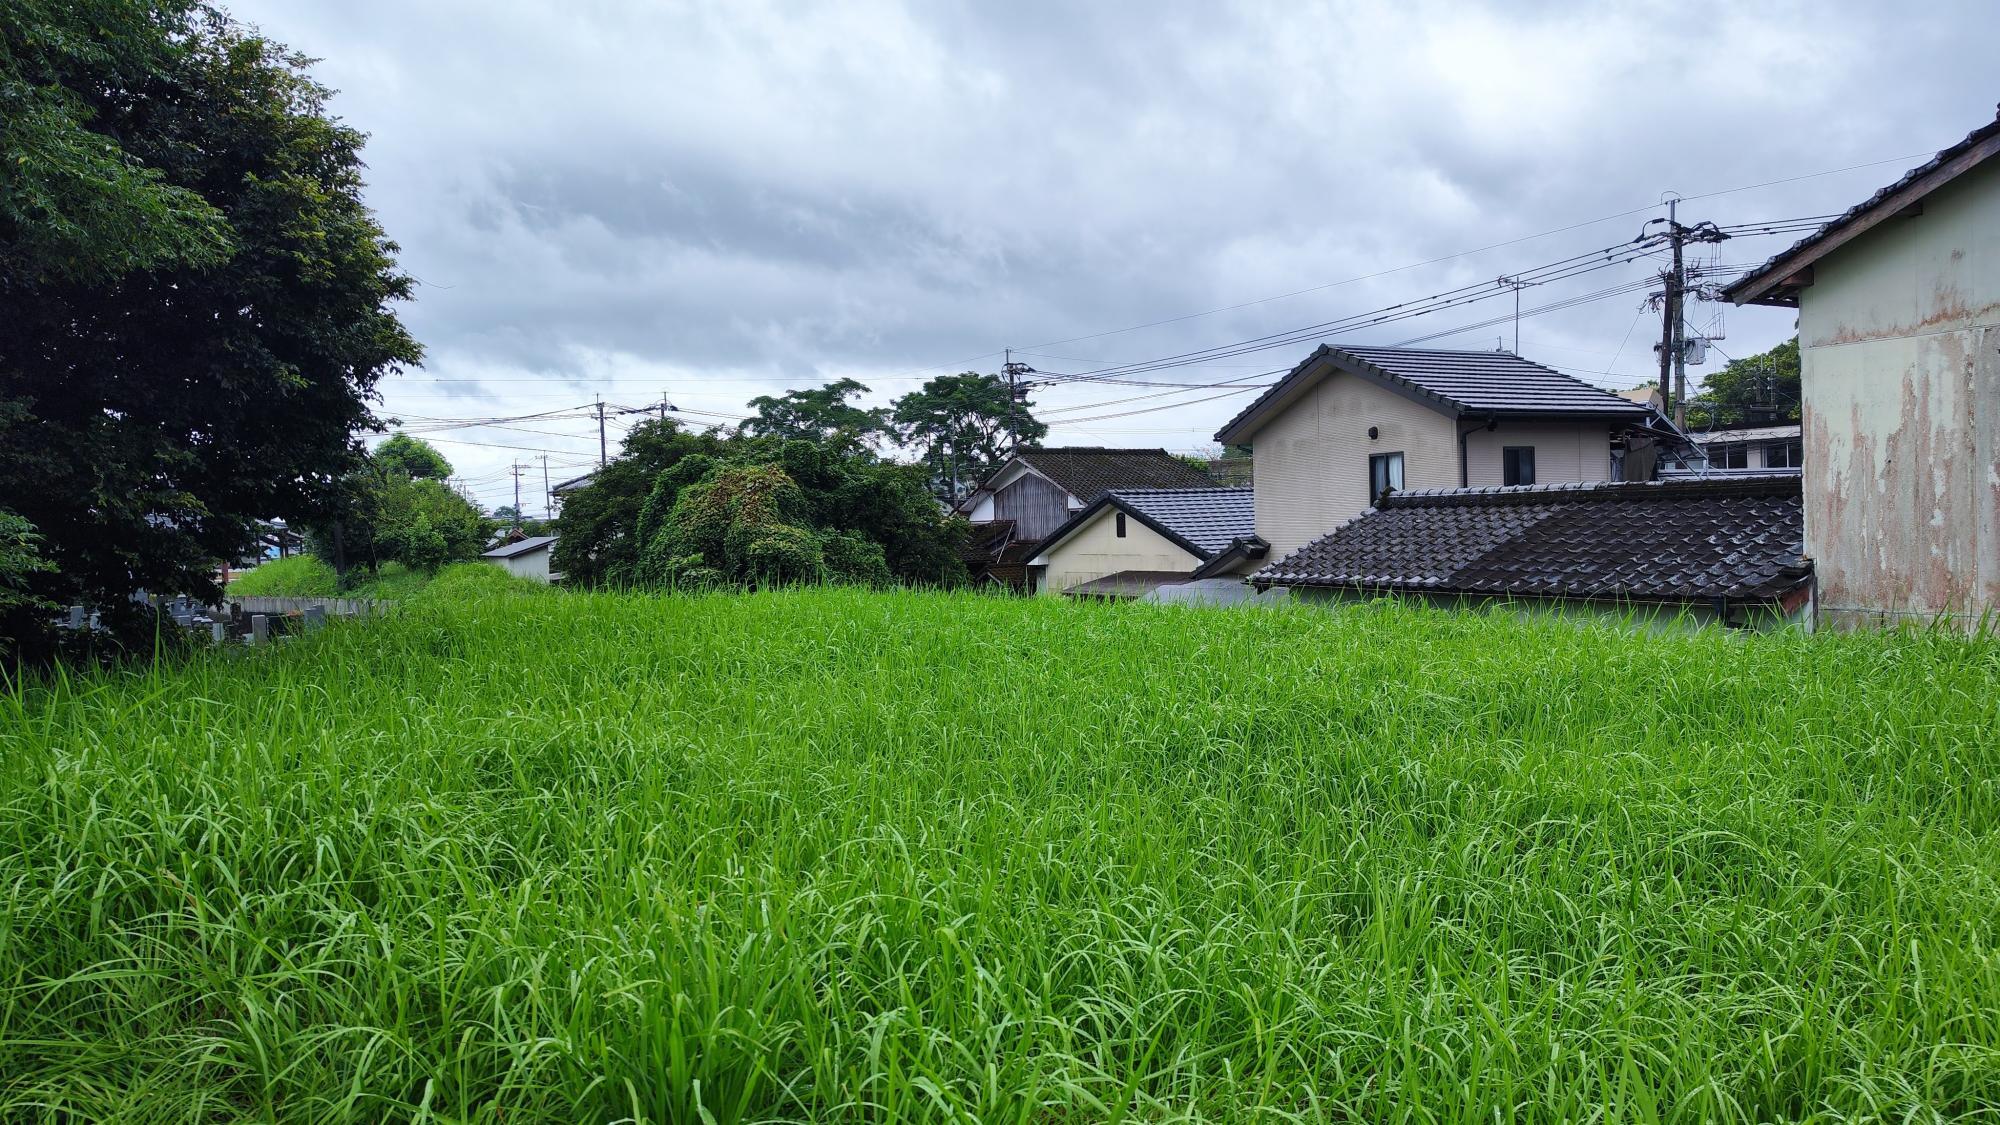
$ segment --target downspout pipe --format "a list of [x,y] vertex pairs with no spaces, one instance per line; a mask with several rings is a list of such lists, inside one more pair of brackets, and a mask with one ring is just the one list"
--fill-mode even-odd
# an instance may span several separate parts
[[[1468,445],[1467,440],[1470,434],[1482,430],[1497,430],[1497,416],[1490,414],[1483,420],[1469,429],[1461,429],[1458,434],[1458,446],[1461,489],[1469,486],[1468,459]],[[1461,414],[1458,421],[1463,421],[1466,416]]]

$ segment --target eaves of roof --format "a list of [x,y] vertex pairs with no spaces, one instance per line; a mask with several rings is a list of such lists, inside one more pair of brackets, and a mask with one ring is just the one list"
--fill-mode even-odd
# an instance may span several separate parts
[[[1605,401],[1601,410],[1539,405],[1505,406],[1468,403],[1438,392],[1345,349],[1321,344],[1262,395],[1219,428],[1213,439],[1224,445],[1245,444],[1266,421],[1292,402],[1296,394],[1308,389],[1319,374],[1321,360],[1332,364],[1334,369],[1360,378],[1451,417],[1558,417],[1566,419],[1639,419],[1652,412],[1647,405],[1602,391]],[[1540,369],[1552,376],[1559,374],[1529,361],[1519,360],[1526,369]],[[1581,387],[1589,387],[1581,381],[1564,376]]]
[[1115,507],[1200,560],[1206,561],[1211,555],[1182,535],[1128,504],[1121,503],[1116,493],[1107,493],[1098,499],[1087,505],[1037,544],[1035,557],[1039,557],[1091,522],[1107,507]]
[[1924,197],[2000,153],[2000,119],[1980,127],[1815,231],[1724,288],[1723,297],[1738,305],[1751,303],[1796,307],[1800,290],[1811,284],[1814,263],[1885,220],[1920,205]]

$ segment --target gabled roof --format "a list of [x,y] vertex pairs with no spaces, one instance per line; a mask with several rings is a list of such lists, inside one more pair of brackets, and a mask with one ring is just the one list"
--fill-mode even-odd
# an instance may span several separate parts
[[1583,484],[1392,493],[1375,508],[1251,577],[1255,585],[1337,588],[1359,591],[1692,603],[1721,599],[1777,602],[1809,581],[1810,568],[1802,559],[1801,483],[1794,477]]
[[1111,491],[1083,509],[1038,544],[1036,555],[1046,552],[1097,518],[1107,507],[1119,509],[1203,561],[1209,560],[1238,541],[1254,537],[1254,493],[1251,487],[1209,487],[1189,489],[1140,489]]
[[1181,542],[1191,544],[1202,557],[1211,557],[1237,540],[1254,534],[1254,493],[1251,487],[1217,488],[1120,490],[1109,495],[1108,501],[1141,518],[1144,523],[1165,530]]
[[561,495],[591,485],[595,480],[597,473],[596,469],[582,475],[558,482],[551,486],[549,490],[552,494]]
[[482,554],[483,558],[503,559],[510,558],[552,546],[556,542],[557,536],[532,536],[488,550]]
[[958,506],[967,511],[980,493],[991,491],[991,485],[1020,463],[1060,487],[1081,503],[1090,504],[1112,489],[1155,488],[1212,488],[1223,487],[1208,475],[1161,449],[1130,449],[1103,447],[1062,447],[1019,449]]
[[1448,414],[1645,418],[1649,407],[1508,352],[1321,345],[1216,433],[1215,440],[1224,444],[1241,444],[1303,391],[1335,370],[1363,377]]
[[1723,296],[1736,304],[1753,303],[1796,307],[1800,290],[1811,284],[1812,263],[1887,219],[1921,203],[1925,197],[2000,152],[2000,118],[1977,129],[1869,197],[1726,287]]

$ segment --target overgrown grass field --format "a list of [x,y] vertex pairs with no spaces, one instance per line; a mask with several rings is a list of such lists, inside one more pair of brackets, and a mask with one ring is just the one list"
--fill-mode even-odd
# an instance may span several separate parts
[[41,683],[0,694],[0,1119],[68,1121],[1414,1121],[1984,1119],[2000,1114],[2000,645],[1943,636],[1663,635],[1407,609],[1231,611],[837,590],[675,597],[518,593],[495,573],[457,571],[384,620],[330,629],[273,651],[210,653],[175,667]]

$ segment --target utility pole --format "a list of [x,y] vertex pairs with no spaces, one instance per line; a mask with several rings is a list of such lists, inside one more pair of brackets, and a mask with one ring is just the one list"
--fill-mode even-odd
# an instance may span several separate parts
[[600,469],[608,463],[606,433],[605,408],[600,394],[595,403],[600,440]]
[[1690,227],[1678,224],[1676,195],[1666,201],[1669,213],[1665,221],[1671,254],[1670,268],[1663,274],[1662,313],[1662,340],[1657,349],[1659,356],[1659,383],[1664,402],[1677,426],[1684,429],[1686,424],[1686,354],[1685,303],[1689,287],[1683,246],[1690,242],[1713,243],[1728,238],[1711,222],[1705,221]]
[[1666,222],[1671,250],[1671,266],[1663,276],[1662,339],[1657,349],[1659,362],[1659,386],[1667,412],[1676,419],[1676,425],[1684,425],[1686,406],[1676,398],[1673,376],[1681,311],[1682,291],[1685,283],[1683,255],[1683,232],[1677,221],[1678,196],[1668,201],[1669,216]]
[[1011,357],[1011,349],[1005,349],[1002,373],[1007,378],[1010,406],[1007,418],[1010,452],[1019,446],[1019,437],[1014,407],[1025,401],[1029,388],[1023,377],[1035,373],[1031,366],[1013,361]]
[[1520,295],[1521,290],[1534,284],[1512,277],[1502,275],[1496,279],[1496,284],[1513,289],[1514,300],[1513,323],[1514,354],[1519,355],[1520,351],[1519,335]]
[[552,494],[549,481],[548,455],[544,452],[541,457],[544,479],[545,505],[544,504],[545,519],[552,519]]
[[517,528],[521,521],[520,496],[520,476],[522,464],[516,461],[510,465],[513,481],[514,504],[513,502],[514,522]]

